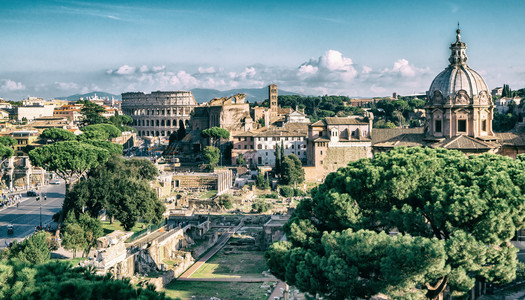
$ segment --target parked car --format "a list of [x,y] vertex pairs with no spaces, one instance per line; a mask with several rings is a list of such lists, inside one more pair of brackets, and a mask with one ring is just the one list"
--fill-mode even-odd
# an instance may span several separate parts
[[13,234],[14,232],[14,226],[12,225],[7,225],[7,234]]
[[52,181],[51,184],[57,185],[61,183],[60,182],[58,179],[56,179]]
[[32,197],[37,196],[37,193],[35,191],[31,190],[29,191],[27,191],[27,195],[28,197]]

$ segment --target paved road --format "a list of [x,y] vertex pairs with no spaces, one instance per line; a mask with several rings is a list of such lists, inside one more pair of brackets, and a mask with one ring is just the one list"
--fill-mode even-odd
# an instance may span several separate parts
[[[61,209],[64,197],[65,189],[65,184],[61,183],[60,185],[49,185],[42,188],[38,191],[47,195],[47,200],[44,201],[42,196],[40,201],[36,201],[36,197],[27,197],[25,192],[22,192],[22,201],[17,209],[17,206],[10,207],[0,210],[0,248],[5,247],[5,240],[9,243],[15,239],[20,240],[34,232],[35,226],[40,226],[40,206],[42,215],[42,227],[52,222],[52,215]],[[7,227],[8,223],[14,225],[14,234],[7,235]]]

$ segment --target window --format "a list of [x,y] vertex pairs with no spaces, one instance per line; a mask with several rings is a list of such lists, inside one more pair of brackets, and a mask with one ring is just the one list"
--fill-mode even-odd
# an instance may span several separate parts
[[466,132],[467,130],[467,125],[466,120],[458,120],[458,132]]
[[294,149],[294,145],[291,145],[291,148]]
[[435,124],[434,128],[435,126],[434,130],[435,132],[440,133],[442,132],[442,121],[440,120],[435,120]]
[[268,156],[268,152],[265,152],[265,155]]
[[262,145],[260,143],[258,146],[258,149],[262,149]]
[[482,120],[481,126],[481,130],[483,131],[487,131],[487,122],[486,120]]
[[237,149],[241,149],[241,144],[240,146],[239,144]]
[[268,146],[266,144],[265,147],[266,151],[268,148]]
[[247,145],[244,145],[244,149],[247,149]]
[[252,145],[250,145],[250,149],[254,149],[254,146]]
[[262,164],[262,157],[258,157],[258,164]]
[[323,153],[323,151],[320,151],[321,156]]

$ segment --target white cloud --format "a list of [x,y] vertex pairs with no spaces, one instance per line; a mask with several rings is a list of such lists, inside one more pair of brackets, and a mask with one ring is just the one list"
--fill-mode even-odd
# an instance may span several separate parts
[[146,65],[144,65],[139,68],[139,72],[144,73],[145,73],[149,72],[149,67]]
[[394,63],[392,69],[385,68],[384,73],[396,74],[403,77],[413,77],[424,72],[428,70],[429,69],[422,69],[418,68],[413,65],[409,64],[408,60],[404,59],[400,59],[395,62]]
[[373,69],[365,65],[364,67],[363,65],[362,72],[363,74],[367,74],[371,72],[372,70]]
[[3,80],[0,82],[4,82],[0,85],[0,90],[5,91],[19,91],[24,90],[27,88],[20,82],[16,82],[12,80],[8,79],[7,80]]
[[166,68],[166,66],[164,65],[160,66],[156,66],[152,67],[152,71],[156,73],[159,72],[164,71]]
[[55,85],[57,89],[62,90],[74,90],[78,89],[78,85],[76,83],[70,82],[55,82]]
[[342,53],[336,50],[329,50],[317,59],[311,59],[307,62],[303,63],[298,69],[297,75],[304,79],[313,81],[336,82],[340,81],[349,82],[357,76],[357,72],[353,64],[352,59],[344,57]]
[[[107,74],[126,75],[134,74],[136,70],[136,68],[132,66],[126,65],[124,65],[114,70],[109,70],[106,72]],[[144,66],[140,68],[142,69]]]
[[214,67],[212,66],[213,67],[203,68],[205,67],[200,67],[198,68],[198,72],[202,74],[209,74],[216,73],[216,71]]

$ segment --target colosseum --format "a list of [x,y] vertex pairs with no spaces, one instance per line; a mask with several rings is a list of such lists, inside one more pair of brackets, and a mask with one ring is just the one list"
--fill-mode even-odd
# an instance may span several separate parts
[[122,109],[123,113],[133,118],[133,125],[137,130],[139,136],[150,136],[167,137],[181,127],[187,128],[189,124],[190,114],[197,105],[193,95],[190,91],[157,91],[150,94],[145,94],[142,92],[134,92],[122,93]]

